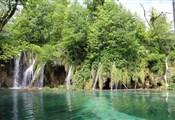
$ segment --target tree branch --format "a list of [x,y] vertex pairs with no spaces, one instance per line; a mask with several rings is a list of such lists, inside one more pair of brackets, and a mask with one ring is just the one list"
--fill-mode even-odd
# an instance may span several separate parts
[[7,1],[9,2],[8,5],[8,9],[6,13],[1,17],[0,22],[0,32],[1,32],[3,28],[14,14],[17,8],[17,7],[19,0],[15,0],[15,3],[12,3],[11,0]]
[[144,16],[146,21],[150,28],[150,26],[149,22],[146,16],[146,12],[142,4],[140,3],[141,6],[144,12]]
[[155,20],[163,14],[165,12],[161,12],[158,16],[155,17]]

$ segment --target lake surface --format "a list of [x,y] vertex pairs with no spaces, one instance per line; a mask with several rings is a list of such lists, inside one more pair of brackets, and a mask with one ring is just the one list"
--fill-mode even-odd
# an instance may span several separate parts
[[35,91],[13,90],[6,90],[0,89],[0,120],[175,120],[175,92],[146,91],[133,91],[135,90],[124,91],[120,90],[116,91],[95,91],[73,92],[67,92],[63,93],[56,91]]

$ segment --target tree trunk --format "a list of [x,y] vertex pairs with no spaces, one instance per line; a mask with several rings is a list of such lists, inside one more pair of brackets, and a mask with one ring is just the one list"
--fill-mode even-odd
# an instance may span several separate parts
[[175,0],[172,0],[173,10],[173,21],[174,31],[175,29]]
[[124,82],[123,84],[126,90],[127,89],[128,89],[126,85],[125,84]]
[[9,1],[8,6],[8,10],[1,16],[0,17],[0,32],[1,32],[3,28],[7,23],[13,15],[14,15],[17,8],[17,6],[19,2],[19,0],[15,0],[15,2],[13,1]]

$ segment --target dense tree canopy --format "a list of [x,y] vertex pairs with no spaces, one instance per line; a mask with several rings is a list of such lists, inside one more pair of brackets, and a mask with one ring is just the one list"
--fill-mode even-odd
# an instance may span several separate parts
[[125,9],[122,5],[117,3],[113,0],[85,0],[83,5],[76,0],[71,1],[63,0],[42,0],[40,1],[35,1],[33,5],[29,5],[19,13],[16,16],[5,28],[3,32],[1,32],[0,37],[4,41],[0,43],[1,47],[1,54],[0,58],[4,60],[11,59],[21,50],[26,51],[33,48],[34,53],[36,54],[41,61],[51,62],[55,61],[59,64],[64,64],[73,65],[75,70],[74,71],[73,82],[81,87],[85,84],[85,82],[94,79],[93,75],[91,73],[92,70],[99,72],[98,77],[99,79],[111,78],[113,84],[119,82],[127,84],[132,78],[136,81],[141,80],[143,83],[145,74],[149,71],[154,74],[160,76],[165,74],[165,59],[173,63],[175,57],[172,56],[175,54],[174,48],[175,44],[175,38],[172,29],[172,25],[168,23],[164,14],[160,14],[153,8],[150,15],[160,15],[154,22],[149,24],[151,27],[146,30],[144,22],[136,15]]

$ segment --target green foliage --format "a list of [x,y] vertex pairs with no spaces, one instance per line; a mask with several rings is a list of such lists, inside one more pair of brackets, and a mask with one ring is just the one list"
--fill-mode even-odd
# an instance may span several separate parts
[[73,84],[77,87],[76,88],[80,89],[84,88],[86,83],[89,82],[89,81],[91,77],[90,65],[89,67],[88,64],[83,64],[81,65],[77,68],[75,72],[73,82],[72,80]]
[[144,23],[139,17],[126,10],[122,5],[118,4],[113,0],[85,0],[86,7],[77,2],[79,0],[74,0],[70,2],[66,0],[51,0],[53,1],[45,0],[36,1],[32,0],[30,4],[26,4],[24,9],[12,20],[0,34],[0,39],[3,39],[0,43],[1,50],[0,57],[1,60],[6,60],[11,59],[17,55],[21,51],[25,51],[32,50],[37,57],[37,62],[40,64],[46,62],[51,65],[53,62],[62,65],[73,65],[75,69],[72,76],[74,88],[72,89],[92,88],[93,77],[91,74],[91,69],[99,71],[98,79],[100,83],[100,87],[101,89],[106,78],[111,78],[112,84],[116,84],[120,82],[127,84],[130,82],[132,76],[134,80],[138,81],[140,79],[144,84],[145,75],[147,69],[157,76],[165,75],[165,58],[168,57],[168,62],[175,63],[175,52],[174,48],[175,44],[175,36],[171,29],[171,24],[168,23],[165,15],[160,14],[154,9],[152,9],[150,17],[160,16],[153,21],[149,21],[150,28],[146,30]]
[[30,50],[31,46],[28,42],[24,42],[16,40],[16,42],[11,42],[10,44],[6,43],[2,43],[0,47],[1,47],[0,60],[2,60],[6,61],[12,59],[18,55],[20,51],[26,51]]
[[168,58],[168,60],[171,62],[169,63],[174,63],[175,61],[175,50],[173,50],[173,51],[169,53]]
[[161,75],[164,73],[165,67],[165,61],[164,63],[165,59],[165,55],[161,54],[155,54],[151,53],[153,54],[149,54],[147,58],[147,66],[152,72],[156,74]]
[[[100,7],[97,16],[99,16],[94,23],[90,28],[89,37],[89,49],[90,55],[89,55],[92,59],[98,56],[100,57],[102,64],[104,59],[110,61],[114,61],[119,63],[115,64],[119,67],[122,67],[127,65],[127,61],[131,60],[134,61],[137,59],[137,52],[139,49],[139,44],[135,35],[135,30],[133,31],[135,27],[133,23],[133,22],[137,22],[132,18],[132,15],[128,12],[121,8],[119,6],[112,2],[105,2],[104,7]],[[105,64],[108,61],[104,61]],[[127,25],[130,24],[130,26]]]
[[87,41],[86,43],[87,35],[88,19],[87,17],[89,14],[88,10],[83,7],[78,3],[75,1],[69,8],[68,12],[66,15],[66,20],[64,21],[62,33],[61,32],[62,37],[62,41],[60,42],[58,42],[58,51],[62,51],[62,53],[60,53],[60,55],[63,59],[67,59],[68,61],[66,62],[72,63],[76,65],[81,64],[85,59],[87,53],[86,51]]
[[175,84],[174,83],[170,83],[168,87],[169,90],[175,90]]

